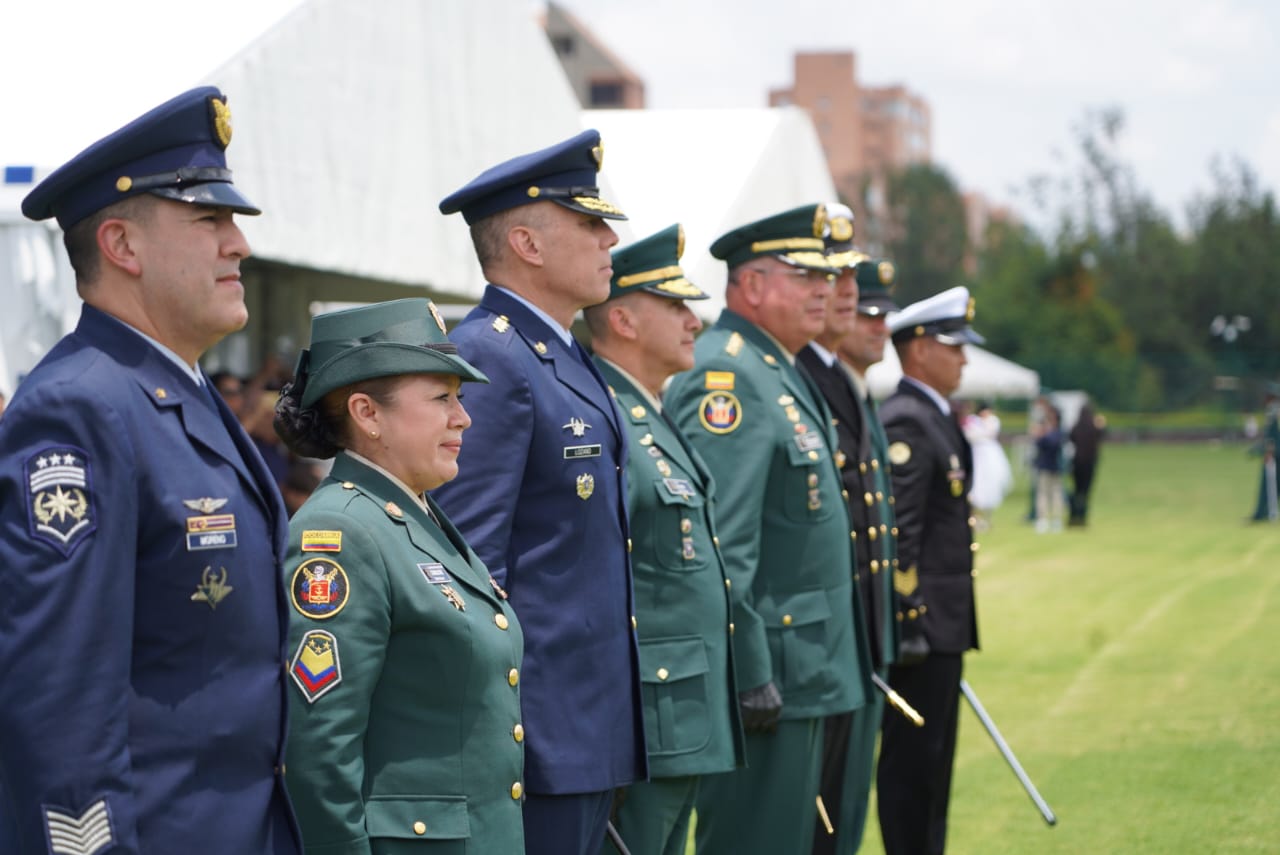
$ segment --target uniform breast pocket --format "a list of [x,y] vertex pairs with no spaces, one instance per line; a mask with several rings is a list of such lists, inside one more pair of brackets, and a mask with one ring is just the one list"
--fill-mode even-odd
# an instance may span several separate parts
[[757,605],[766,625],[771,654],[775,667],[781,671],[781,682],[779,686],[785,700],[789,693],[802,694],[808,691],[822,691],[827,684],[828,654],[826,638],[831,612],[826,592],[821,589],[761,598]]
[[824,479],[820,467],[832,465],[827,462],[828,452],[825,442],[815,431],[795,437],[787,448],[787,464],[783,476],[782,500],[784,513],[789,520],[802,523],[809,523],[823,520],[842,507],[840,496],[836,492],[839,488],[834,477],[830,474]]
[[688,480],[668,477],[653,481],[657,496],[652,547],[659,563],[664,569],[678,571],[694,571],[708,566],[712,551],[710,535],[705,526],[704,497],[696,493]]
[[365,806],[365,821],[366,829],[373,853],[422,852],[421,846],[411,847],[401,841],[430,841],[434,844],[427,851],[434,853],[465,853],[465,840],[471,837],[466,797],[461,795],[416,796],[412,795],[370,796]]
[[704,641],[696,635],[644,641],[638,646],[646,716],[645,721],[646,736],[649,752],[656,755],[672,755],[696,751],[706,746],[710,738],[710,717],[708,713],[707,685],[709,662]]

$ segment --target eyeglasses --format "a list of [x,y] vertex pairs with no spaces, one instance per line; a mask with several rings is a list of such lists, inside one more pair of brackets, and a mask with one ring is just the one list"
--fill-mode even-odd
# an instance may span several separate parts
[[748,269],[766,276],[773,274],[806,279],[808,284],[829,284],[834,281],[834,276],[826,271],[803,268],[796,268],[783,266],[770,269],[766,268],[754,267]]

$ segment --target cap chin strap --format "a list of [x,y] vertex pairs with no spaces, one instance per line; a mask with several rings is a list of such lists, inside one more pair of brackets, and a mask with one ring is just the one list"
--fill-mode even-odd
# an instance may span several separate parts
[[233,174],[230,169],[215,167],[186,167],[177,170],[134,178],[126,176],[117,181],[117,187],[121,192],[132,191],[142,191],[166,187],[180,187],[186,185],[213,182],[231,183]]

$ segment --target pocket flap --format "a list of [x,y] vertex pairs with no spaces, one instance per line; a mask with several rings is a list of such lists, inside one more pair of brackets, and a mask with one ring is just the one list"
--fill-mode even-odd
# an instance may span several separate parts
[[670,683],[709,672],[709,664],[703,640],[697,636],[641,641],[639,645],[639,657],[642,682],[658,684]]
[[787,594],[773,595],[760,598],[757,602],[757,609],[768,628],[778,629],[817,623],[827,620],[832,616],[827,594],[821,590],[813,590]]
[[371,838],[418,839],[462,839],[470,836],[466,797],[458,795],[422,796],[371,796],[365,806],[366,834]]

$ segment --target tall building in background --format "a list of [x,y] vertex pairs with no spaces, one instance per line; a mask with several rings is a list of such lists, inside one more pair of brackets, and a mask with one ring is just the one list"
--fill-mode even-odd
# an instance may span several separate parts
[[644,84],[640,78],[576,18],[563,8],[553,3],[547,3],[544,28],[569,81],[584,109],[642,109],[645,105]]
[[859,229],[859,244],[876,249],[876,236],[863,230],[871,223],[866,212],[876,210],[883,204],[885,175],[913,164],[931,162],[931,115],[928,102],[902,85],[878,87],[862,86],[856,75],[856,55],[852,52],[798,52],[794,58],[794,80],[790,88],[772,90],[769,95],[770,106],[796,105],[810,113],[826,154],[833,180],[841,196],[851,205],[865,228]]

